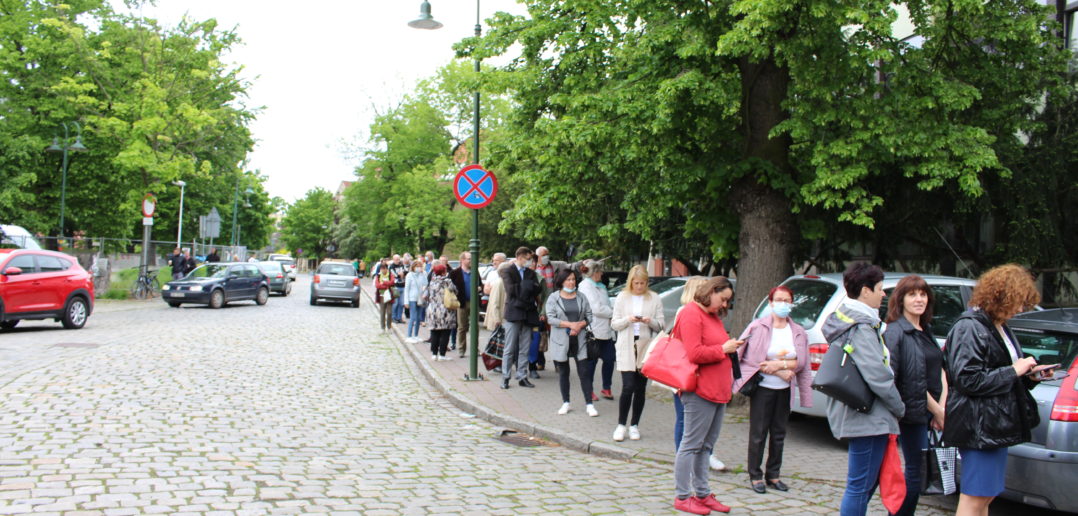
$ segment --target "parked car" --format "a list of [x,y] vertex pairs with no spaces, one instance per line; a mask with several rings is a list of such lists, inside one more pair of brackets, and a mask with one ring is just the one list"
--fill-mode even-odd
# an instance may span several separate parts
[[61,323],[65,329],[82,329],[93,310],[94,294],[92,275],[82,268],[74,257],[62,253],[37,249],[0,249],[0,330],[12,329],[22,320],[37,320],[52,319]]
[[269,284],[271,293],[278,293],[284,296],[289,295],[292,289],[292,280],[286,271],[284,261],[268,261],[258,262],[258,266],[266,276]]
[[178,307],[185,303],[205,304],[212,308],[219,308],[228,303],[244,300],[253,300],[259,305],[265,305],[269,297],[270,287],[267,277],[255,263],[210,263],[199,266],[186,276],[180,279],[171,281],[162,286],[162,298],[170,307]]
[[43,249],[39,241],[28,231],[20,226],[12,225],[0,225],[0,248],[10,248],[39,250]]
[[296,272],[297,268],[296,261],[291,256],[282,254],[271,254],[268,258],[269,261],[277,261],[282,263],[289,277],[292,281],[296,281]]
[[[1041,382],[1031,391],[1039,407],[1041,422],[1032,432],[1032,441],[1009,447],[1003,497],[1035,506],[1074,513],[1078,512],[1078,434],[1078,308],[1064,308],[1022,313],[1011,319],[1008,324],[1015,333],[1024,352],[1036,358],[1039,364],[1062,364],[1059,370],[1070,374],[1064,378]],[[1057,378],[1066,373],[1057,372]]]
[[[649,277],[649,289],[658,294],[662,302],[664,318],[668,330],[672,323],[677,312],[681,305],[680,300],[684,287],[690,276],[680,276],[678,277],[656,277],[656,281],[652,281]],[[620,292],[625,288],[626,284],[622,284],[609,291],[611,305],[613,305]]]
[[354,267],[349,262],[331,261],[324,261],[318,266],[312,280],[310,294],[310,305],[317,305],[319,300],[344,301],[350,302],[352,308],[358,308],[360,304],[360,297],[361,289],[359,279]]
[[[829,347],[822,333],[823,321],[847,299],[841,274],[793,275],[782,283],[794,292],[793,307],[790,317],[807,331],[809,344],[809,362],[814,375]],[[932,288],[935,298],[932,328],[934,336],[941,345],[960,314],[965,310],[976,282],[970,279],[931,275],[921,275]],[[813,408],[802,408],[796,400],[792,411],[821,418],[826,416],[826,395],[813,390]],[[890,295],[900,279],[908,274],[902,273],[886,273],[883,282],[884,291]],[[753,318],[758,318],[764,315],[769,306],[765,297],[760,303]],[[880,310],[881,319],[885,317],[889,297],[885,298]],[[798,394],[795,389],[792,394],[797,401]]]

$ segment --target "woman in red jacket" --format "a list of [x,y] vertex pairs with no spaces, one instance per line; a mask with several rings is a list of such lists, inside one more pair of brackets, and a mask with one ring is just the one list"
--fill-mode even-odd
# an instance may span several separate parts
[[684,432],[675,462],[675,508],[693,514],[707,514],[712,510],[729,513],[730,508],[719,502],[711,492],[708,480],[710,456],[719,434],[726,405],[731,399],[733,378],[731,361],[727,354],[735,352],[744,342],[729,337],[720,318],[725,315],[733,295],[732,285],[727,278],[719,276],[711,279],[697,290],[693,303],[687,304],[679,315],[673,334],[684,343],[688,359],[698,365],[698,384],[695,392],[682,392],[681,397],[684,408]]

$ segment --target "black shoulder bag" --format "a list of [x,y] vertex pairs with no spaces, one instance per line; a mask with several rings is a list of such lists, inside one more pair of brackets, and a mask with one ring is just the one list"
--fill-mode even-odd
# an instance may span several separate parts
[[866,413],[870,411],[875,400],[875,396],[863,378],[850,354],[852,348],[848,349],[856,324],[847,331],[845,343],[841,346],[831,344],[824,356],[811,387],[859,412]]

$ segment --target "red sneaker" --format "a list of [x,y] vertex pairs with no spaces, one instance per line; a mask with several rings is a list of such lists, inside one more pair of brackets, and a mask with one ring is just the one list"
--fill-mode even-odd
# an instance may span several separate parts
[[610,400],[614,399],[614,397],[610,389],[602,389],[600,392],[603,398]]
[[592,401],[598,401],[598,396],[593,392],[591,397],[592,399]]
[[702,498],[698,498],[702,505],[703,505],[714,511],[726,513],[730,512],[731,508],[725,505],[720,502],[715,498],[714,494],[710,494],[707,496]]
[[702,499],[693,496],[685,499],[681,499],[675,498],[674,504],[674,508],[681,511],[699,515],[706,515],[710,514],[711,510],[701,502]]

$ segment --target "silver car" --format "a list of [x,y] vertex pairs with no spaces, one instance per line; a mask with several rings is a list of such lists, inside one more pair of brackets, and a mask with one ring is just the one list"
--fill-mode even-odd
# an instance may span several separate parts
[[317,305],[320,300],[341,301],[349,302],[353,308],[359,308],[361,288],[358,276],[352,264],[343,262],[322,262],[318,267],[312,279],[310,295],[310,305]]
[[1060,364],[1055,380],[1041,382],[1031,391],[1037,402],[1041,418],[1040,424],[1033,429],[1031,442],[1016,445],[1009,448],[1003,497],[1035,506],[1069,512],[1078,512],[1078,433],[1078,386],[1075,381],[1078,374],[1078,308],[1065,308],[1022,313],[1010,320],[1008,324],[1015,333],[1025,354],[1035,357],[1039,364]]
[[[842,282],[842,274],[800,275],[789,278],[782,283],[794,292],[793,307],[790,317],[807,331],[809,344],[809,363],[814,374],[829,346],[821,331],[823,321],[841,305],[847,298]],[[938,342],[942,344],[951,328],[966,307],[976,284],[974,280],[947,276],[921,275],[932,288],[935,299],[932,331]],[[799,413],[820,417],[826,417],[826,395],[813,390],[813,408],[803,408],[797,401],[792,410]],[[902,273],[886,273],[882,283],[885,291],[889,296],[901,278],[908,274]],[[757,308],[754,319],[766,314],[769,307],[766,297]],[[888,297],[880,309],[881,319],[886,315]],[[799,395],[795,388],[792,393],[795,401]]]

